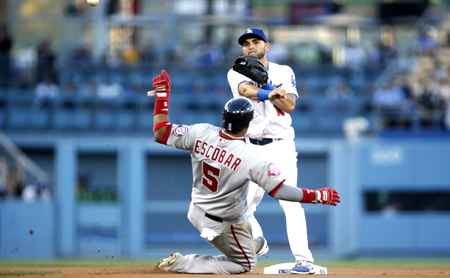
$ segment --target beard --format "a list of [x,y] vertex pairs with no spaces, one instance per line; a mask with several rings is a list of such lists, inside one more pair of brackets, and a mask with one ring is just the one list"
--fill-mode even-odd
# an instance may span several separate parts
[[265,56],[266,52],[265,49],[261,52],[257,53],[256,57],[259,59],[261,59]]
[[263,48],[262,52],[258,52],[255,54],[253,55],[255,56],[259,59],[262,59],[266,54],[265,48],[264,50]]

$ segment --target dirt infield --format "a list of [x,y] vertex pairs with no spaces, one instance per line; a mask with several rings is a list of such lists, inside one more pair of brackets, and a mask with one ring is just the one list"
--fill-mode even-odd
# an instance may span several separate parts
[[[183,276],[208,278],[209,277],[216,277],[219,275],[203,275],[181,274],[157,271],[152,267],[0,267],[0,272],[9,271],[13,271],[14,275],[7,275],[2,277],[13,277],[40,278],[44,277],[53,278],[74,278],[95,277],[104,276],[118,278],[149,277],[178,277]],[[444,269],[400,269],[388,268],[384,269],[360,268],[328,268],[328,275],[336,278],[353,277],[386,277],[390,276],[406,278],[413,277],[450,277],[450,268]],[[285,275],[263,275],[263,267],[257,267],[253,272],[242,274],[243,275],[255,277],[282,277]],[[22,275],[28,272],[34,273],[37,271],[57,271],[57,274],[40,274]]]

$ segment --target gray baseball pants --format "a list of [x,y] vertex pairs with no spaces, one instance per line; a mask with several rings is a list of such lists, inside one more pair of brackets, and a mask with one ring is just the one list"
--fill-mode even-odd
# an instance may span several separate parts
[[[176,261],[170,267],[171,271],[183,273],[212,274],[237,274],[251,271],[256,266],[257,260],[254,243],[251,230],[251,226],[246,217],[242,216],[237,223],[228,223],[224,221],[221,229],[222,233],[210,241],[208,240],[211,244],[223,254],[218,256],[190,254],[191,255],[179,255]],[[190,222],[202,233],[203,228],[212,220],[206,216],[205,212],[191,203],[188,215]]]

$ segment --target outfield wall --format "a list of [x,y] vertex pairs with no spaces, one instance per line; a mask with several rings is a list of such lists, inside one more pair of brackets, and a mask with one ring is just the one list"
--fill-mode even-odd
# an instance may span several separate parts
[[[156,246],[187,246],[208,247],[186,218],[189,203],[192,178],[190,171],[190,159],[187,153],[159,145],[145,138],[108,138],[39,140],[35,138],[18,137],[12,139],[43,168],[53,173],[52,203],[25,204],[18,200],[3,200],[0,204],[0,258],[44,258],[94,256],[105,250],[118,256],[143,257]],[[314,139],[295,141],[299,155],[298,168],[299,173],[298,186],[314,189],[329,186],[335,188],[340,192],[342,203],[336,207],[304,204],[311,248],[336,257],[383,254],[396,255],[450,255],[450,249],[450,166],[450,142],[443,140],[390,140],[368,139],[357,141]],[[266,195],[256,213],[271,246],[287,246],[284,215],[277,201]],[[79,174],[89,172],[92,188],[105,186],[117,190],[117,201],[78,201],[75,188]]]

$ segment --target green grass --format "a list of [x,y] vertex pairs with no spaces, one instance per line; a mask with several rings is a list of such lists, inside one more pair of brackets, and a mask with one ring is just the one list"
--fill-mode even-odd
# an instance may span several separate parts
[[0,271],[0,276],[15,275],[19,276],[26,275],[38,275],[57,274],[61,274],[61,272],[59,271]]
[[85,259],[71,259],[49,260],[0,260],[0,267],[11,266],[20,266],[43,267],[99,267],[108,266],[127,267],[152,266],[156,265],[156,261],[145,260],[119,259],[110,258],[106,259],[97,259],[87,258]]
[[[324,260],[316,261],[317,264],[329,268],[394,268],[417,269],[450,269],[450,258],[438,259],[399,259],[395,258],[393,259],[360,259],[338,260]],[[274,262],[262,262],[258,262],[258,266],[266,266],[273,265]],[[275,263],[284,263],[282,262],[275,262]]]
[[360,260],[356,261],[351,260],[347,261],[335,262],[330,262],[330,264],[323,263],[330,267],[337,267],[371,268],[395,268],[422,269],[445,268],[450,269],[450,260],[396,260]]

